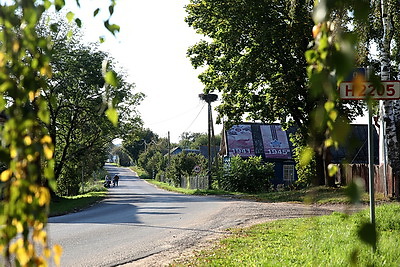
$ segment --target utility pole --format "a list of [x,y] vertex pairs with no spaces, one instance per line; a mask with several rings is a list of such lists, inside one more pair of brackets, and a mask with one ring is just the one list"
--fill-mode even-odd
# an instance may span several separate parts
[[211,107],[211,103],[217,100],[218,96],[215,94],[199,94],[200,99],[201,99],[208,103],[208,187],[211,188],[212,180],[212,174],[211,170],[212,165],[211,152],[211,130],[213,126],[211,111],[212,111]]
[[170,166],[171,156],[170,140],[170,131],[168,131],[168,166]]

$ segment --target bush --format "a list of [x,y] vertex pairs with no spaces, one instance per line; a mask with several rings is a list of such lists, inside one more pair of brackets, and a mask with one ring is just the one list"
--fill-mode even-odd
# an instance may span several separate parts
[[207,161],[204,156],[198,154],[192,153],[181,153],[176,155],[171,158],[170,166],[168,166],[165,175],[165,181],[171,185],[176,186],[180,186],[181,178],[184,176],[190,176],[194,175],[194,166],[199,165],[202,171],[201,176],[207,171]]
[[138,165],[146,171],[150,177],[154,179],[157,174],[162,170],[165,169],[167,163],[167,159],[164,157],[160,151],[152,150],[148,150],[148,151],[141,154],[140,155],[138,161]]
[[298,177],[297,181],[294,183],[294,187],[298,189],[305,188],[311,185],[313,180],[315,180],[316,174],[316,162],[314,156],[308,165],[303,165],[300,163],[303,150],[307,147],[302,138],[300,134],[296,133],[297,134],[291,134],[290,139],[294,146],[293,151],[293,158],[296,163],[296,169]]
[[81,185],[81,177],[77,175],[77,173],[76,169],[72,167],[66,166],[62,174],[57,181],[57,194],[60,196],[74,196],[79,194],[79,190]]
[[264,163],[261,157],[251,157],[245,160],[238,156],[236,156],[231,158],[229,166],[225,166],[225,170],[223,175],[220,179],[220,185],[221,189],[231,191],[254,193],[259,192],[265,192],[269,190],[271,183],[271,179],[274,178],[274,164],[270,163]]

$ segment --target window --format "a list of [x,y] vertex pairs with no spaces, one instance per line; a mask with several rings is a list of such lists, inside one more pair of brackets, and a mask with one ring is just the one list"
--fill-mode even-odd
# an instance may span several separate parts
[[294,165],[283,165],[283,179],[285,183],[290,183],[294,182]]

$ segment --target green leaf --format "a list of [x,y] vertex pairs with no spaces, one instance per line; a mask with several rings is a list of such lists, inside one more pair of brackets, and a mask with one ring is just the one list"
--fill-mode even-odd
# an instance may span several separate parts
[[329,164],[328,167],[328,173],[330,177],[332,177],[336,174],[338,170],[338,166],[333,164]]
[[115,33],[120,31],[120,26],[115,24],[111,24],[110,25],[109,20],[107,20],[104,22],[104,26],[114,35],[115,35]]
[[312,49],[311,50],[307,50],[305,53],[305,55],[306,59],[309,64],[314,63],[318,57],[318,55],[316,51]]
[[75,14],[74,13],[70,11],[70,13],[69,11],[66,15],[66,17],[69,23],[70,22],[74,19]]
[[347,187],[345,191],[346,196],[349,198],[350,202],[350,203],[355,204],[360,202],[362,193],[364,192],[364,188],[363,181],[359,178],[354,180],[347,186]]
[[327,101],[324,105],[325,110],[328,112],[332,110],[333,108],[334,110],[335,104],[333,101]]
[[118,81],[116,73],[113,71],[108,71],[107,73],[106,71],[105,77],[104,77],[107,84],[109,84],[116,87],[118,86]]
[[51,24],[50,27],[51,31],[56,32],[58,31],[58,25],[55,23]]
[[300,158],[300,165],[305,166],[309,164],[312,159],[314,155],[314,152],[312,148],[310,147],[306,147],[301,151]]
[[110,108],[106,110],[106,115],[107,117],[114,126],[117,126],[118,124],[118,114],[116,109],[114,108]]
[[98,7],[93,13],[93,17],[96,17],[98,14],[100,10]]
[[75,22],[80,29],[82,25],[82,21],[78,18],[77,19],[76,17]]
[[65,1],[63,0],[55,0],[54,3],[56,10],[59,11],[65,6]]

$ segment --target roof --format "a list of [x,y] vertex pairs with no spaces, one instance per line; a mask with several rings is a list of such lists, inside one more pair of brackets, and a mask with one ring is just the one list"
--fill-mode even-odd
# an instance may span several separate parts
[[[231,157],[235,155],[239,155],[244,158],[255,156],[261,156],[265,159],[282,160],[288,160],[292,159],[293,144],[290,142],[289,135],[297,130],[294,126],[285,131],[281,128],[280,124],[244,123],[232,126],[229,130],[224,131],[224,136],[221,143],[221,154]],[[332,163],[368,163],[368,125],[362,124],[351,124],[351,131],[345,143],[337,148],[330,148]],[[374,127],[373,131],[374,141],[374,162],[378,165],[378,135]]]

